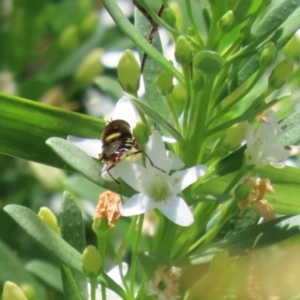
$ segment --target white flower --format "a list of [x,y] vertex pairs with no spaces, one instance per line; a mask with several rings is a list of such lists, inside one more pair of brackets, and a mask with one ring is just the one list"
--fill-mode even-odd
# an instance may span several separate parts
[[284,145],[277,142],[279,138],[284,132],[285,128],[281,128],[277,121],[276,112],[276,108],[270,108],[265,114],[260,121],[261,125],[257,131],[254,130],[253,126],[248,123],[246,131],[246,136],[247,148],[245,152],[246,165],[252,166],[256,169],[260,168],[268,164],[278,168],[283,168],[285,164],[285,160],[290,156],[296,155],[300,152],[300,148],[297,146]]
[[194,220],[191,212],[187,204],[181,197],[177,196],[180,192],[203,176],[206,171],[206,166],[202,165],[195,166],[188,169],[169,174],[170,170],[182,168],[185,164],[174,154],[166,151],[162,137],[158,131],[154,131],[150,137],[146,149],[146,153],[150,160],[146,157],[146,168],[137,162],[129,162],[125,160],[118,164],[115,168],[118,175],[129,185],[139,192],[130,198],[120,209],[121,215],[126,216],[131,216],[141,214],[159,207],[164,215],[176,224],[183,226],[188,226],[192,224]]
[[[133,128],[136,124],[137,119],[137,115],[133,106],[130,101],[130,100],[126,95],[117,102],[112,119],[115,120],[120,119],[124,120],[129,123],[130,127]],[[91,139],[81,138],[69,135],[66,139],[71,142],[85,152],[90,156],[94,158],[99,159],[99,155],[102,151],[102,141],[99,139]],[[107,180],[113,180],[110,175],[105,172],[107,166],[104,165],[103,169],[101,173],[102,177]],[[114,178],[117,178],[117,175],[113,175]],[[112,174],[113,172],[113,168],[110,172]]]
[[[112,120],[116,120],[120,119],[124,120],[129,124],[131,129],[133,129],[137,122],[137,115],[134,106],[132,105],[128,96],[123,96],[117,103],[113,115]],[[85,152],[90,156],[94,158],[99,159],[99,155],[102,151],[102,141],[99,139],[91,139],[81,138],[69,135],[67,138],[68,141],[72,143]],[[110,175],[106,172],[108,166],[104,165],[101,174],[102,177],[106,180],[113,181],[111,180],[118,178],[118,174],[115,172],[115,168],[113,168],[109,171]],[[164,141],[171,143],[177,142],[173,138],[163,137]],[[132,155],[129,159],[134,157]]]
[[[111,278],[119,285],[124,288],[122,282],[122,280],[120,274],[119,268],[120,267],[116,266],[109,271],[108,271],[107,275]],[[108,289],[106,289],[106,299],[109,300],[122,300],[122,298],[113,291]],[[102,294],[101,289],[103,288],[99,284],[96,290],[96,300],[102,300]],[[126,274],[128,270],[128,266],[126,263],[122,263],[122,272],[124,275]],[[88,291],[90,294],[90,284],[88,284]],[[89,295],[89,299],[91,299],[91,295]]]
[[179,278],[181,274],[181,269],[177,267],[161,267],[155,271],[153,278],[146,284],[145,288],[147,295],[152,296],[156,295],[158,300],[175,300],[180,298],[179,289]]

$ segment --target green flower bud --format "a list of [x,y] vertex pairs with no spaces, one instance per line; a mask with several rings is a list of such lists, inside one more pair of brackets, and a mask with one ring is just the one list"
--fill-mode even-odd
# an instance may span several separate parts
[[104,68],[101,62],[101,57],[103,53],[103,49],[94,49],[84,58],[77,70],[75,74],[75,80],[78,84],[79,86],[84,87],[90,85],[93,81],[95,77],[104,71]]
[[176,27],[179,31],[183,31],[184,18],[182,12],[182,8],[177,2],[173,1],[170,4],[169,2],[169,7],[175,15],[176,23],[174,27],[176,26]]
[[300,40],[297,33],[288,41],[288,43],[284,46],[284,50],[287,56],[291,58],[295,59],[299,58],[300,52]]
[[133,129],[133,135],[137,142],[141,147],[147,143],[149,138],[149,131],[148,127],[144,123],[138,122],[134,128]]
[[60,235],[60,231],[56,217],[50,209],[46,207],[42,207],[39,211],[38,216],[45,224],[57,234]]
[[82,36],[86,37],[90,35],[94,30],[97,24],[98,19],[98,15],[96,12],[92,12],[81,22],[80,27],[80,32]]
[[161,17],[167,24],[175,28],[176,26],[176,16],[173,10],[169,7],[168,7],[164,9],[162,14]]
[[131,50],[126,50],[123,54],[119,61],[117,71],[119,81],[124,91],[125,91],[131,94],[136,94],[139,88],[140,76],[140,68],[139,64]]
[[100,255],[96,247],[92,245],[88,245],[90,246],[86,247],[82,255],[81,262],[82,260],[82,268],[85,273],[90,277],[96,277],[99,275],[102,265],[102,260]]
[[219,72],[223,67],[225,63],[224,59],[223,58],[219,53],[212,51],[208,50],[204,50],[197,53],[194,58],[194,66],[195,68],[200,70],[205,74],[210,76],[214,76],[218,74]]
[[172,92],[173,86],[173,76],[169,73],[163,70],[156,76],[156,77],[154,82],[158,91],[163,95],[167,95]]
[[193,54],[192,47],[187,39],[183,36],[179,36],[177,39],[175,47],[175,57],[178,62],[182,65],[188,65],[192,62],[193,56]]
[[246,127],[244,123],[239,123],[237,124],[236,124],[227,129],[225,134],[224,141],[223,141],[228,150],[232,150],[240,146],[245,136],[245,133]]
[[218,23],[218,27],[221,32],[226,33],[230,31],[233,28],[234,24],[234,14],[232,10],[228,10],[219,20]]
[[92,225],[92,229],[95,233],[99,239],[104,238],[104,240],[107,234],[108,234],[111,229],[108,224],[107,219],[101,218],[94,220],[94,221]]
[[237,186],[234,192],[234,201],[237,203],[246,199],[247,199],[251,190],[251,185],[248,181]]
[[38,298],[36,294],[36,291],[33,285],[31,284],[23,284],[22,283],[21,288],[24,294],[27,299],[28,300],[38,300]]
[[58,41],[60,48],[68,52],[70,52],[76,48],[79,44],[79,34],[78,29],[75,25],[71,25],[66,28],[63,31],[60,35]]
[[27,300],[23,292],[15,283],[8,281],[6,281],[3,288],[2,300]]
[[270,76],[269,77],[269,88],[273,90],[275,90],[281,88],[291,76],[293,72],[293,65],[292,60],[287,58],[280,62],[273,70]]
[[270,42],[266,44],[261,54],[259,62],[260,63],[260,67],[264,69],[267,68],[273,64],[276,58],[277,54],[277,49],[274,43],[272,42]]

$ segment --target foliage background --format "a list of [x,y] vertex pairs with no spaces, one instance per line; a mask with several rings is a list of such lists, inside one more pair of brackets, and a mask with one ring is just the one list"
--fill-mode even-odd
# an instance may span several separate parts
[[[50,207],[57,215],[60,211],[63,191],[68,190],[75,198],[79,206],[84,212],[87,243],[96,243],[91,227],[93,209],[101,192],[100,188],[79,175],[72,173],[43,143],[48,137],[55,136],[65,137],[69,134],[80,136],[98,138],[105,125],[103,121],[89,118],[84,115],[102,117],[107,114],[117,99],[123,94],[116,77],[116,66],[106,55],[115,51],[134,49],[133,43],[120,32],[113,24],[106,21],[101,1],[84,0],[74,1],[36,1],[22,0],[8,1],[2,0],[0,12],[1,16],[0,47],[0,90],[5,93],[32,100],[32,106],[14,100],[14,96],[0,95],[0,107],[5,129],[0,127],[2,137],[0,161],[0,207],[11,203],[23,205],[38,213],[41,206]],[[1,209],[0,214],[0,271],[0,285],[8,279],[21,285],[25,283],[29,291],[34,286],[35,292],[31,299],[63,299],[59,265],[31,240],[17,224]],[[297,195],[300,178],[298,169],[276,170],[267,166],[262,172],[265,177],[272,177],[276,195],[271,195],[269,199],[276,210],[283,214],[300,213],[300,202]],[[264,272],[269,276],[274,265],[279,264],[286,275],[296,279],[298,274],[291,275],[299,261],[297,251],[298,239],[294,238],[290,250],[284,250],[288,242],[275,249],[260,250],[269,253],[257,252],[258,260],[272,252],[276,254],[257,273],[263,282]],[[300,78],[298,69],[285,89],[292,95],[280,103],[280,119],[284,118],[299,107],[299,94]],[[111,237],[111,266],[116,262],[113,261],[115,245],[119,243],[130,225],[125,219],[121,219]],[[292,58],[296,70],[299,64],[300,46],[299,38],[295,36],[285,48],[282,55]],[[202,193],[221,192],[230,179],[230,175],[204,185]],[[287,281],[288,295],[295,295],[300,293],[292,279]],[[263,89],[265,83],[262,79],[248,97],[253,98],[256,92]],[[123,1],[129,8],[129,18],[133,20],[133,7],[129,1]],[[65,171],[31,163],[28,160],[59,167]],[[200,17],[196,20],[200,28],[204,28],[204,20]],[[290,266],[283,263],[284,258],[294,262]],[[149,241],[146,235],[143,240],[145,249]],[[241,105],[241,109],[247,105],[247,97]],[[183,23],[182,28],[186,31],[189,23]],[[62,108],[69,112],[63,113],[54,107]],[[46,132],[40,133],[39,128],[47,128]],[[182,105],[182,98],[178,98],[178,106]],[[71,112],[79,112],[83,114],[79,117]],[[151,1],[154,8],[159,1]],[[50,105],[49,107],[39,106],[39,103]],[[271,6],[275,6],[278,1],[272,1]],[[13,112],[16,119],[10,118]],[[272,287],[276,286],[275,278]],[[184,1],[178,1],[181,6]]]

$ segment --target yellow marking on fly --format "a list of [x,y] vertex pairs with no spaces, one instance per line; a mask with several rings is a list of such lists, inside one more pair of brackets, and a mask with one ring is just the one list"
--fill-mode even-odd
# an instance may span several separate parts
[[121,133],[119,132],[115,133],[114,133],[106,137],[106,142],[108,142],[112,140],[121,136]]

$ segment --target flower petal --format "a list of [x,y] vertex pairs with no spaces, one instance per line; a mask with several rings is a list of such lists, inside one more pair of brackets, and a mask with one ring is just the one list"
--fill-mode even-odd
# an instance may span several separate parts
[[122,178],[122,180],[132,187],[134,189],[139,192],[141,192],[141,185],[140,187],[141,182],[140,177],[146,170],[141,164],[135,162],[124,160],[123,160],[114,167],[114,173],[117,176]]
[[175,223],[181,226],[189,226],[194,222],[194,218],[188,206],[185,201],[181,198],[177,196],[175,196],[171,199],[169,199],[160,207],[163,214],[169,219]]
[[102,141],[98,139],[91,139],[81,138],[69,135],[68,134],[67,139],[68,141],[74,144],[79,148],[88,154],[88,155],[97,159],[99,158],[99,153],[101,153],[102,149]]
[[127,96],[123,96],[117,103],[115,108],[113,116],[113,120],[121,119],[124,120],[129,123],[130,127],[133,128],[135,127],[137,120],[137,115],[133,106],[130,101],[129,97]]
[[169,163],[169,169],[171,170],[175,170],[183,168],[185,164],[183,162],[178,156],[170,151],[167,151],[167,155]]
[[[108,271],[107,275],[114,280],[117,284],[122,285],[122,280],[120,274],[119,266],[115,266],[109,271]],[[125,276],[127,272],[128,271],[128,267],[127,263],[123,262],[122,263],[122,272]]]
[[141,214],[147,212],[145,211],[153,210],[157,206],[153,199],[144,194],[140,193],[133,196],[125,203],[125,205],[124,203],[120,209],[120,212],[122,216],[132,216]]
[[198,165],[182,171],[180,171],[176,172],[171,175],[171,181],[173,184],[173,188],[174,194],[178,194],[179,193],[183,190],[190,185],[195,182],[204,175],[207,169],[208,168],[204,165]]
[[[151,135],[148,142],[146,146],[146,152],[147,154],[150,158],[155,167],[159,168],[162,170],[166,171],[168,163],[167,160],[167,156],[164,143],[162,139],[162,137],[159,131],[155,130]],[[150,167],[151,163],[150,163],[149,159],[146,159],[146,168]]]

